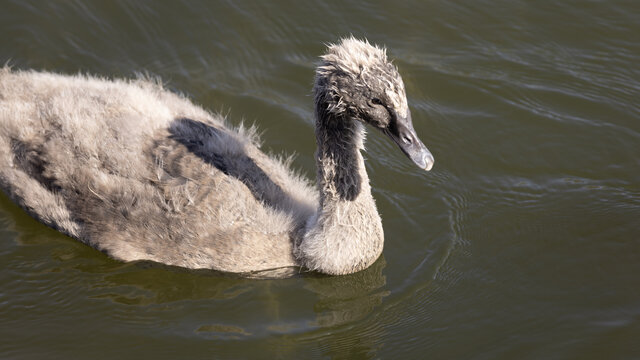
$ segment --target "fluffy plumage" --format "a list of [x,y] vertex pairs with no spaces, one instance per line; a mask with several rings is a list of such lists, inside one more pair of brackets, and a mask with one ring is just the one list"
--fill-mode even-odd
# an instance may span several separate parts
[[403,85],[395,67],[387,61],[384,50],[350,37],[330,47],[317,71],[315,90],[317,122],[316,128],[318,176],[318,191],[289,169],[289,162],[266,155],[260,151],[254,129],[228,127],[220,116],[211,114],[182,97],[164,90],[161,84],[144,80],[109,80],[80,75],[69,76],[29,71],[0,70],[0,188],[13,200],[38,220],[119,260],[148,260],[189,268],[206,268],[238,273],[276,271],[280,275],[294,273],[301,267],[330,274],[346,274],[366,268],[379,257],[383,244],[383,231],[360,152],[364,147],[363,121],[381,127],[385,118],[361,112],[358,94],[381,96],[401,113],[408,111]]

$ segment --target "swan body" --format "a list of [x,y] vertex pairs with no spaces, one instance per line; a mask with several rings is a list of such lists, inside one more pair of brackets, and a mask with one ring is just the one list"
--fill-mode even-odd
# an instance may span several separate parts
[[152,81],[107,80],[89,76],[67,76],[41,72],[0,69],[0,188],[16,203],[41,222],[122,261],[147,260],[189,268],[204,268],[249,275],[270,270],[289,275],[304,268],[334,275],[356,272],[370,266],[383,251],[383,231],[360,150],[364,150],[364,124],[369,124],[387,133],[418,166],[430,170],[434,160],[413,130],[402,81],[395,67],[388,62],[384,50],[352,37],[330,46],[317,70],[315,80],[317,188],[289,169],[289,161],[263,154],[253,128],[227,126],[222,118],[206,111]]

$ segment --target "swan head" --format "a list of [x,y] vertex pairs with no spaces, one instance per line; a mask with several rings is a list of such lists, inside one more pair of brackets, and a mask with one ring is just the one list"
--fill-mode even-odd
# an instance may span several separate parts
[[403,81],[396,67],[387,58],[385,49],[371,44],[367,41],[349,37],[335,44],[330,44],[317,69],[314,91],[318,119],[324,118],[331,114],[333,119],[353,118],[380,130],[398,145],[403,152],[418,166],[427,171],[432,168],[434,161],[433,156],[418,137],[413,127],[411,115],[408,105]]

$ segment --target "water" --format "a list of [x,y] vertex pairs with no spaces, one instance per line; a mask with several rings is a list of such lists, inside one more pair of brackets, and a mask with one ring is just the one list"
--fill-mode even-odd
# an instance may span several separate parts
[[386,232],[385,255],[368,270],[345,277],[304,276],[283,280],[246,280],[207,271],[190,271],[148,263],[119,263],[38,223],[0,194],[0,358],[255,358],[616,359],[640,358],[640,110],[640,5],[634,1],[550,1],[396,2],[364,3],[357,1],[206,2],[144,1],[41,2],[0,1],[0,61],[21,69],[32,68],[67,73],[85,72],[110,77],[134,77],[140,73],[157,76],[207,109],[228,113],[231,122],[256,122],[264,131],[265,150],[298,154],[294,166],[314,177],[314,148],[311,88],[314,65],[325,44],[350,33],[387,46],[404,78],[416,130],[437,159],[430,174],[418,170],[387,140],[375,133],[369,134],[367,164]]

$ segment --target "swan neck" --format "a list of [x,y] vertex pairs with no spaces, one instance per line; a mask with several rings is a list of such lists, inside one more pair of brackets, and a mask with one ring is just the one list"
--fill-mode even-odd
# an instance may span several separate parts
[[361,151],[363,150],[364,130],[360,122],[354,119],[318,116],[316,124],[316,135],[318,147],[316,155],[318,174],[317,178],[320,200],[316,214],[308,219],[305,234],[301,242],[297,244],[294,253],[299,260],[306,268],[334,275],[351,273],[367,268],[380,256],[383,246],[383,231],[381,221],[373,198]]
[[317,120],[316,131],[317,149],[316,160],[318,172],[318,185],[321,203],[340,201],[355,201],[363,196],[370,196],[369,180],[361,152],[364,148],[364,127],[359,121],[347,117],[339,118],[332,116]]

